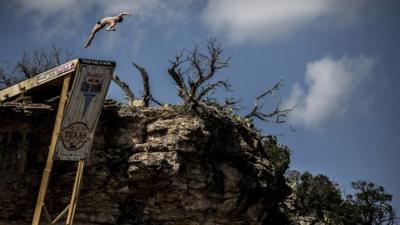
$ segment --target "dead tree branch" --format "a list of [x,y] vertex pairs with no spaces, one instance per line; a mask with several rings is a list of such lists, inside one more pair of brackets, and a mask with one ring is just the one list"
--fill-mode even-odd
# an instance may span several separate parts
[[123,91],[126,97],[130,104],[134,99],[135,101],[135,96],[133,92],[131,90],[129,86],[123,81],[119,78],[117,74],[113,74],[112,79]]
[[210,94],[211,91],[211,95],[217,88],[221,87],[225,89],[227,91],[232,91],[231,89],[231,85],[228,80],[220,80],[214,83],[210,83],[203,87],[201,87],[201,91],[197,94],[197,96],[196,100],[199,101],[204,97]]
[[234,98],[230,97],[226,98],[225,97],[225,102],[223,106],[226,107],[227,107],[233,110],[240,110],[243,108],[240,105],[241,100],[238,100]]
[[189,97],[188,93],[188,89],[185,83],[184,74],[187,72],[182,72],[181,65],[186,62],[182,59],[184,53],[183,49],[180,53],[175,56],[174,60],[170,60],[171,65],[168,69],[167,71],[168,73],[172,78],[176,84],[178,89],[178,96],[185,100],[183,101],[188,101]]
[[199,102],[204,101],[205,97],[209,95],[218,88],[222,87],[229,90],[230,86],[228,81],[218,80],[220,81],[210,82],[215,76],[218,71],[229,66],[230,58],[223,58],[222,53],[223,51],[221,45],[214,38],[207,41],[206,49],[206,53],[204,54],[200,52],[200,46],[196,46],[192,51],[182,51],[176,55],[174,59],[170,60],[171,66],[167,69],[168,74],[174,81],[178,89],[178,94],[183,100],[184,105],[192,109],[199,105]]
[[151,91],[149,77],[147,70],[143,67],[133,62],[133,66],[137,69],[141,76],[143,84],[143,93],[142,98],[144,106],[147,107],[149,106],[151,102],[153,102],[160,106],[163,104],[161,103],[155,99],[151,93]]
[[282,80],[281,78],[278,82],[269,89],[265,91],[259,96],[255,99],[258,100],[259,100],[263,98],[268,95],[270,95],[274,97],[276,97],[276,92],[278,92],[282,85]]
[[145,68],[140,66],[137,64],[133,62],[132,65],[137,69],[140,74],[142,78],[143,84],[143,94],[142,98],[144,103],[144,106],[148,107],[152,98],[150,90],[149,77],[147,72]]
[[142,99],[138,101],[140,102],[134,103],[137,99],[135,95],[131,89],[128,84],[127,84],[123,81],[115,74],[113,76],[113,80],[123,91],[125,95],[125,97],[128,101],[130,106],[131,105],[139,105],[147,107],[149,106],[151,101],[152,101],[159,105],[163,105],[151,96],[149,77],[147,72],[145,68],[133,62],[132,65],[137,69],[140,74],[142,78],[143,84],[143,94]]
[[6,71],[2,68],[0,68],[0,88],[3,87],[7,87],[12,85],[18,81],[13,77],[8,75]]
[[[248,119],[257,118],[261,120],[262,121],[270,123],[285,123],[288,121],[286,121],[288,114],[292,112],[296,106],[295,106],[291,108],[282,108],[281,105],[281,99],[276,96],[276,92],[279,91],[279,90],[282,85],[282,80],[281,78],[278,82],[269,89],[268,89],[258,96],[255,101],[254,106],[250,112],[246,115],[245,114],[244,119]],[[263,112],[262,111],[263,105],[262,100],[267,96],[271,96],[277,98],[278,98],[278,102],[275,106],[272,112],[267,113]]]

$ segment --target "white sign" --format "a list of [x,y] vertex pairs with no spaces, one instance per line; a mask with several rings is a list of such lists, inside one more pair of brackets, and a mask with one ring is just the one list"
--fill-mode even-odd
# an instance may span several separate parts
[[59,160],[70,160],[75,161],[88,159],[94,135],[95,130],[110,83],[115,65],[113,62],[89,60],[80,60],[78,66],[72,86],[69,99],[66,107],[59,137],[57,142],[55,155],[54,159]]

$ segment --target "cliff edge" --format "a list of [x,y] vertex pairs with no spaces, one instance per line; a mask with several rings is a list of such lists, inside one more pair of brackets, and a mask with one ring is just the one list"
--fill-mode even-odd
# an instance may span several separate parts
[[[86,165],[74,224],[81,225],[117,224],[126,225],[140,224],[153,225],[181,225],[214,224],[239,225],[285,224],[285,218],[279,212],[278,208],[290,192],[284,177],[287,165],[280,162],[275,153],[288,151],[285,147],[278,145],[273,137],[262,137],[259,133],[240,122],[210,113],[190,113],[177,106],[166,106],[154,108],[133,108],[116,105],[109,105],[104,108],[97,128],[90,159]],[[0,213],[0,224],[30,224],[47,153],[55,116],[54,110],[46,108],[29,109],[13,106],[0,106],[0,113]],[[73,183],[75,164],[67,161],[55,161],[46,202],[47,208],[53,218],[65,208],[69,201]]]

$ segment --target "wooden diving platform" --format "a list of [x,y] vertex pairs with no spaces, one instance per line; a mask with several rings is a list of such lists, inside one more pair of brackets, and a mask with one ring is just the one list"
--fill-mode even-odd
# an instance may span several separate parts
[[20,82],[4,89],[0,90],[0,103],[9,102],[15,102],[19,101],[25,97],[28,96],[32,102],[41,103],[47,100],[51,99],[60,95],[61,90],[63,82],[63,77],[68,74],[72,74],[72,80],[74,80],[75,73],[80,67],[80,65],[89,65],[108,66],[115,67],[115,62],[109,61],[96,60],[88,59],[79,59],[81,58],[72,60],[54,68],[28,79]]

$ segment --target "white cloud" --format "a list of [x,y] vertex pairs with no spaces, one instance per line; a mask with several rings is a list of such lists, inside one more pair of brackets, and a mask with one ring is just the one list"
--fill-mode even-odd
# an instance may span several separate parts
[[305,78],[307,88],[304,90],[298,82],[292,88],[291,94],[285,104],[287,106],[297,105],[290,118],[290,122],[296,124],[301,124],[307,127],[316,127],[323,122],[332,118],[339,116],[348,109],[351,96],[362,81],[372,76],[372,72],[373,68],[376,63],[376,59],[369,57],[362,56],[353,58],[344,57],[340,59],[334,59],[330,57],[326,57],[314,62],[308,63]]
[[203,14],[203,20],[214,32],[226,34],[230,40],[234,42],[251,41],[269,41],[286,35],[314,22],[319,22],[323,20],[333,21],[338,24],[343,24],[353,20],[370,0],[245,0],[209,0],[208,4]]

